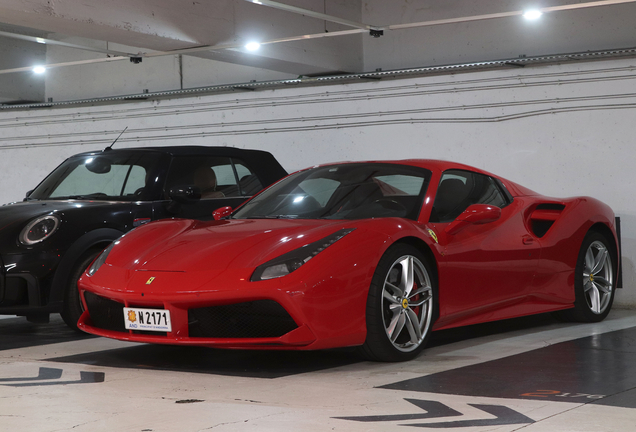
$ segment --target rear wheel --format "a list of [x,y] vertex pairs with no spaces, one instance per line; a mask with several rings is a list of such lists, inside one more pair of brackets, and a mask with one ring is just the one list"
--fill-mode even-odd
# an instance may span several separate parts
[[583,241],[579,253],[575,270],[575,308],[561,312],[561,316],[571,321],[588,322],[599,322],[606,318],[609,313],[614,299],[617,257],[611,244],[604,235],[592,231],[587,234]]
[[378,361],[404,361],[416,357],[424,347],[430,336],[432,324],[436,316],[437,289],[435,274],[433,268],[424,255],[416,248],[402,243],[390,248],[381,259],[374,274],[368,295],[366,311],[367,337],[362,349],[364,355],[370,359]]
[[74,330],[81,332],[77,327],[77,323],[84,310],[79,293],[77,284],[79,279],[87,268],[92,262],[101,252],[101,250],[93,250],[88,252],[79,259],[73,268],[68,279],[65,291],[63,308],[61,315],[65,323]]

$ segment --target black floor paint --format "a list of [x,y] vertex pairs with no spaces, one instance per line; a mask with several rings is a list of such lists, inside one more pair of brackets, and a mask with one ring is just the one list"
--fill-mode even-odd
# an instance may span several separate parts
[[203,347],[196,347],[161,345],[137,345],[130,347],[48,359],[50,361],[111,367],[151,369],[258,378],[277,378],[297,374],[317,371],[360,362],[360,358],[351,350],[307,351],[266,351],[244,350],[226,350]]
[[9,318],[0,320],[0,350],[5,350],[52,344],[71,341],[90,338],[95,336],[77,332],[69,328],[64,322],[58,314],[51,315],[50,322],[46,324],[34,324],[27,321],[25,317]]
[[[327,369],[364,361],[353,348],[321,351],[280,351],[228,350],[199,347],[160,345],[136,345],[130,347],[55,358],[48,360],[58,362],[86,364],[109,367],[157,369],[164,370],[192,372],[221,375],[260,378],[275,378]],[[550,315],[540,315],[442,331],[434,333],[429,346],[437,346],[486,335],[499,334],[515,330],[540,331],[544,325],[550,325],[556,322]]]
[[564,402],[591,403],[632,408],[636,408],[636,327],[555,344],[528,352],[487,362],[387,385],[380,388],[459,395],[558,401]]
[[[386,389],[486,397],[526,399],[599,404],[636,409],[636,327],[555,344],[536,350],[483,363],[383,386]],[[274,378],[329,369],[363,361],[353,349],[345,349],[321,351],[273,351],[227,350],[198,347],[135,344],[121,348],[46,359],[53,362],[82,364],[107,367],[151,369],[258,378]],[[72,341],[94,337],[90,335],[77,333],[66,326],[59,316],[53,314],[49,324],[31,324],[23,318],[0,319],[0,350],[12,349]],[[429,346],[439,346],[470,339],[479,344],[479,337],[502,335],[510,331],[539,332],[557,322],[548,314],[448,330],[433,333]]]

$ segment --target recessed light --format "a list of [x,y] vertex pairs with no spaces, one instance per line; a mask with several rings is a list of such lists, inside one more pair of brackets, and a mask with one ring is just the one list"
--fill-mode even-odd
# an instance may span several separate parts
[[245,45],[245,48],[249,51],[255,51],[259,49],[261,45],[257,42],[250,42]]
[[33,71],[33,72],[37,74],[41,74],[45,72],[46,70],[47,69],[43,66],[36,66],[32,69]]
[[529,20],[535,20],[541,17],[543,13],[539,10],[535,10],[528,10],[523,13],[523,17]]

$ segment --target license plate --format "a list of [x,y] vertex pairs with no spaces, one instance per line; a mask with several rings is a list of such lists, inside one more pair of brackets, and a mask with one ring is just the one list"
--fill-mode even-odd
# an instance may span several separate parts
[[168,310],[158,309],[126,308],[124,308],[125,329],[164,332],[171,332],[172,328],[171,327],[170,312]]

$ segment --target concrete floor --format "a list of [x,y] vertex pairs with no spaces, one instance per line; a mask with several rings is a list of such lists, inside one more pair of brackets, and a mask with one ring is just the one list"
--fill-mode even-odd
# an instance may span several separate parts
[[202,348],[134,344],[74,334],[55,316],[48,325],[33,325],[20,318],[0,319],[0,431],[74,432],[115,431],[155,432],[170,431],[384,431],[446,429],[458,431],[623,431],[636,430],[636,311],[614,310],[604,323],[583,325],[557,322],[549,314],[435,333],[429,347],[414,361],[396,364],[364,362],[350,349],[316,352],[281,352],[227,351]]

